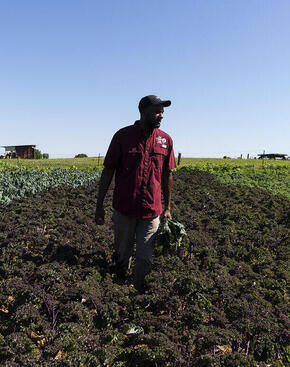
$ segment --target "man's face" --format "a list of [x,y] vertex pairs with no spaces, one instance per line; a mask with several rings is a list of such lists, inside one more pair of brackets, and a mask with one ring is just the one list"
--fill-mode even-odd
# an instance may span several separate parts
[[162,105],[152,105],[148,107],[142,112],[142,115],[144,118],[146,125],[150,128],[159,128],[163,117],[164,109]]

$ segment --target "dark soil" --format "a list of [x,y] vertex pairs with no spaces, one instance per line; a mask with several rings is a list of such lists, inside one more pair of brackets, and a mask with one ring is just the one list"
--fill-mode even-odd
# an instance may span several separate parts
[[50,190],[0,208],[0,366],[127,366],[131,367],[194,366],[236,367],[245,366],[286,366],[289,360],[289,331],[287,282],[289,258],[289,215],[290,200],[259,189],[224,185],[206,172],[178,170],[175,174],[172,208],[174,219],[184,224],[188,234],[187,249],[177,256],[174,252],[164,255],[160,247],[156,247],[153,272],[147,276],[144,294],[136,292],[132,285],[132,273],[125,279],[118,279],[112,272],[113,235],[111,225],[111,190],[106,200],[107,220],[104,226],[95,226],[94,219],[96,185],[74,189],[67,188]]

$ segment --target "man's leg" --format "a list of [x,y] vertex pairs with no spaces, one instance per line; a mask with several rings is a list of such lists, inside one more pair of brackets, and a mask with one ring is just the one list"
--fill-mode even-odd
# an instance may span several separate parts
[[114,258],[116,266],[116,272],[121,275],[126,273],[126,272],[130,266],[134,243],[135,243],[135,234],[137,219],[127,217],[115,210],[114,210],[112,219],[114,226],[114,241],[115,251]]
[[157,231],[159,226],[160,220],[158,216],[154,218],[146,219],[139,219],[137,223],[136,232],[136,264],[134,278],[134,284],[136,289],[141,289],[143,285],[145,276],[151,271],[152,267],[152,262],[153,244],[155,237]]

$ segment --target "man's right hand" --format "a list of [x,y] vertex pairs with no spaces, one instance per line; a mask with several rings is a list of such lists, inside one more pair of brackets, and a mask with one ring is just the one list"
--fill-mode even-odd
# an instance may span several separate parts
[[97,225],[103,225],[105,221],[104,219],[105,213],[105,211],[103,207],[98,207],[96,208],[95,217],[95,221]]

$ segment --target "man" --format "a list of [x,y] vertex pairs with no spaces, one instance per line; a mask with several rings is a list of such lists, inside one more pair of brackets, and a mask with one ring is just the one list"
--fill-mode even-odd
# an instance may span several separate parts
[[[142,289],[145,276],[152,270],[152,255],[154,236],[161,220],[165,218],[171,219],[170,204],[173,178],[172,171],[176,166],[174,155],[172,139],[169,135],[159,129],[165,108],[171,105],[171,100],[162,100],[152,94],[141,99],[139,103],[140,119],[133,124],[119,130],[113,137],[104,161],[104,169],[100,180],[95,219],[97,224],[104,225],[104,213],[103,203],[106,194],[115,173],[115,184],[113,200],[113,206],[114,210],[113,217],[115,241],[115,255],[116,271],[118,275],[124,274],[130,266],[134,244],[136,240],[136,264],[134,278],[135,289]],[[164,207],[162,210],[161,193],[162,186]]]

